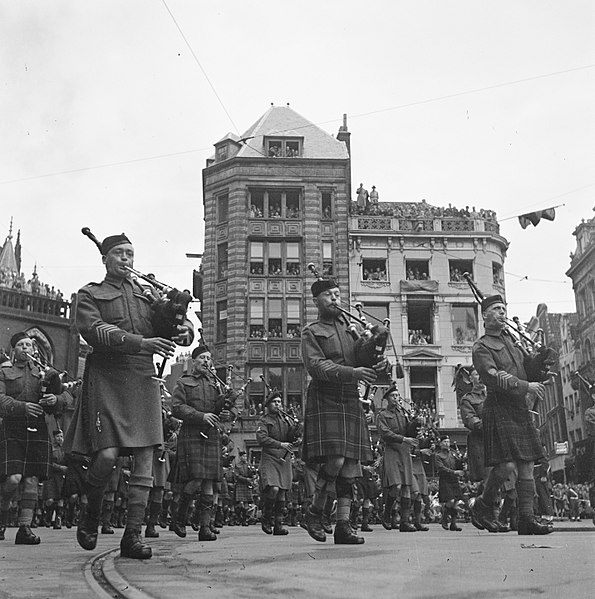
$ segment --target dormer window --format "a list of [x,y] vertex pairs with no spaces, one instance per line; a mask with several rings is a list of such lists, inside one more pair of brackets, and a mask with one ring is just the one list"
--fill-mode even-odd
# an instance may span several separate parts
[[267,138],[265,144],[267,156],[273,158],[289,158],[301,156],[302,144],[302,139],[278,138]]
[[226,144],[216,148],[216,162],[220,162],[226,160],[228,157],[228,148],[227,144]]

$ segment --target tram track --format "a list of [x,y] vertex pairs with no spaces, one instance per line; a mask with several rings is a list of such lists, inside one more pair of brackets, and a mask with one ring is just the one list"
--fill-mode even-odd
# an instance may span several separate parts
[[128,581],[126,581],[116,569],[115,558],[119,553],[119,549],[111,549],[94,556],[88,560],[83,569],[83,574],[88,585],[98,599],[153,599],[152,596],[131,585]]

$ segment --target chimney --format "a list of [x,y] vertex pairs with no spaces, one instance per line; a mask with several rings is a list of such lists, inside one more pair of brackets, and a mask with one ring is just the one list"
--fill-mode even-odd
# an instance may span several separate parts
[[337,136],[337,140],[344,142],[347,148],[349,155],[351,155],[351,151],[350,138],[351,134],[348,130],[347,123],[347,114],[343,114],[343,123],[340,127]]

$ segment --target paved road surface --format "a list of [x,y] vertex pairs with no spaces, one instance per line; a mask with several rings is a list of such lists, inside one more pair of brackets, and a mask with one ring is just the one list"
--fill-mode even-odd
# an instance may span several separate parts
[[[199,543],[193,530],[184,541],[168,531],[161,531],[161,539],[151,540],[155,557],[147,561],[120,559],[117,550],[120,535],[100,537],[97,549],[87,553],[76,546],[74,530],[41,529],[42,544],[33,548],[13,545],[15,529],[7,530],[7,540],[0,543],[0,599],[121,597],[130,599],[243,598],[281,597],[285,599],[367,598],[432,599],[514,599],[535,598],[592,599],[595,595],[595,527],[589,520],[578,523],[557,523],[558,531],[545,537],[522,537],[515,534],[489,534],[464,523],[462,533],[446,532],[438,525],[431,525],[430,532],[405,534],[376,527],[374,533],[365,533],[366,543],[362,546],[333,546],[331,538],[325,544],[315,543],[301,528],[292,528],[288,537],[265,536],[258,527],[225,527],[217,542]],[[91,575],[94,560],[95,571],[102,569],[113,588],[103,592]]]

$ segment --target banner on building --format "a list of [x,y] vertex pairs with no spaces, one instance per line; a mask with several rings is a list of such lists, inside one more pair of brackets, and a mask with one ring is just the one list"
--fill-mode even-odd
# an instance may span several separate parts
[[567,455],[569,452],[569,448],[568,441],[564,441],[566,442],[556,442],[555,445],[555,451],[556,455]]

